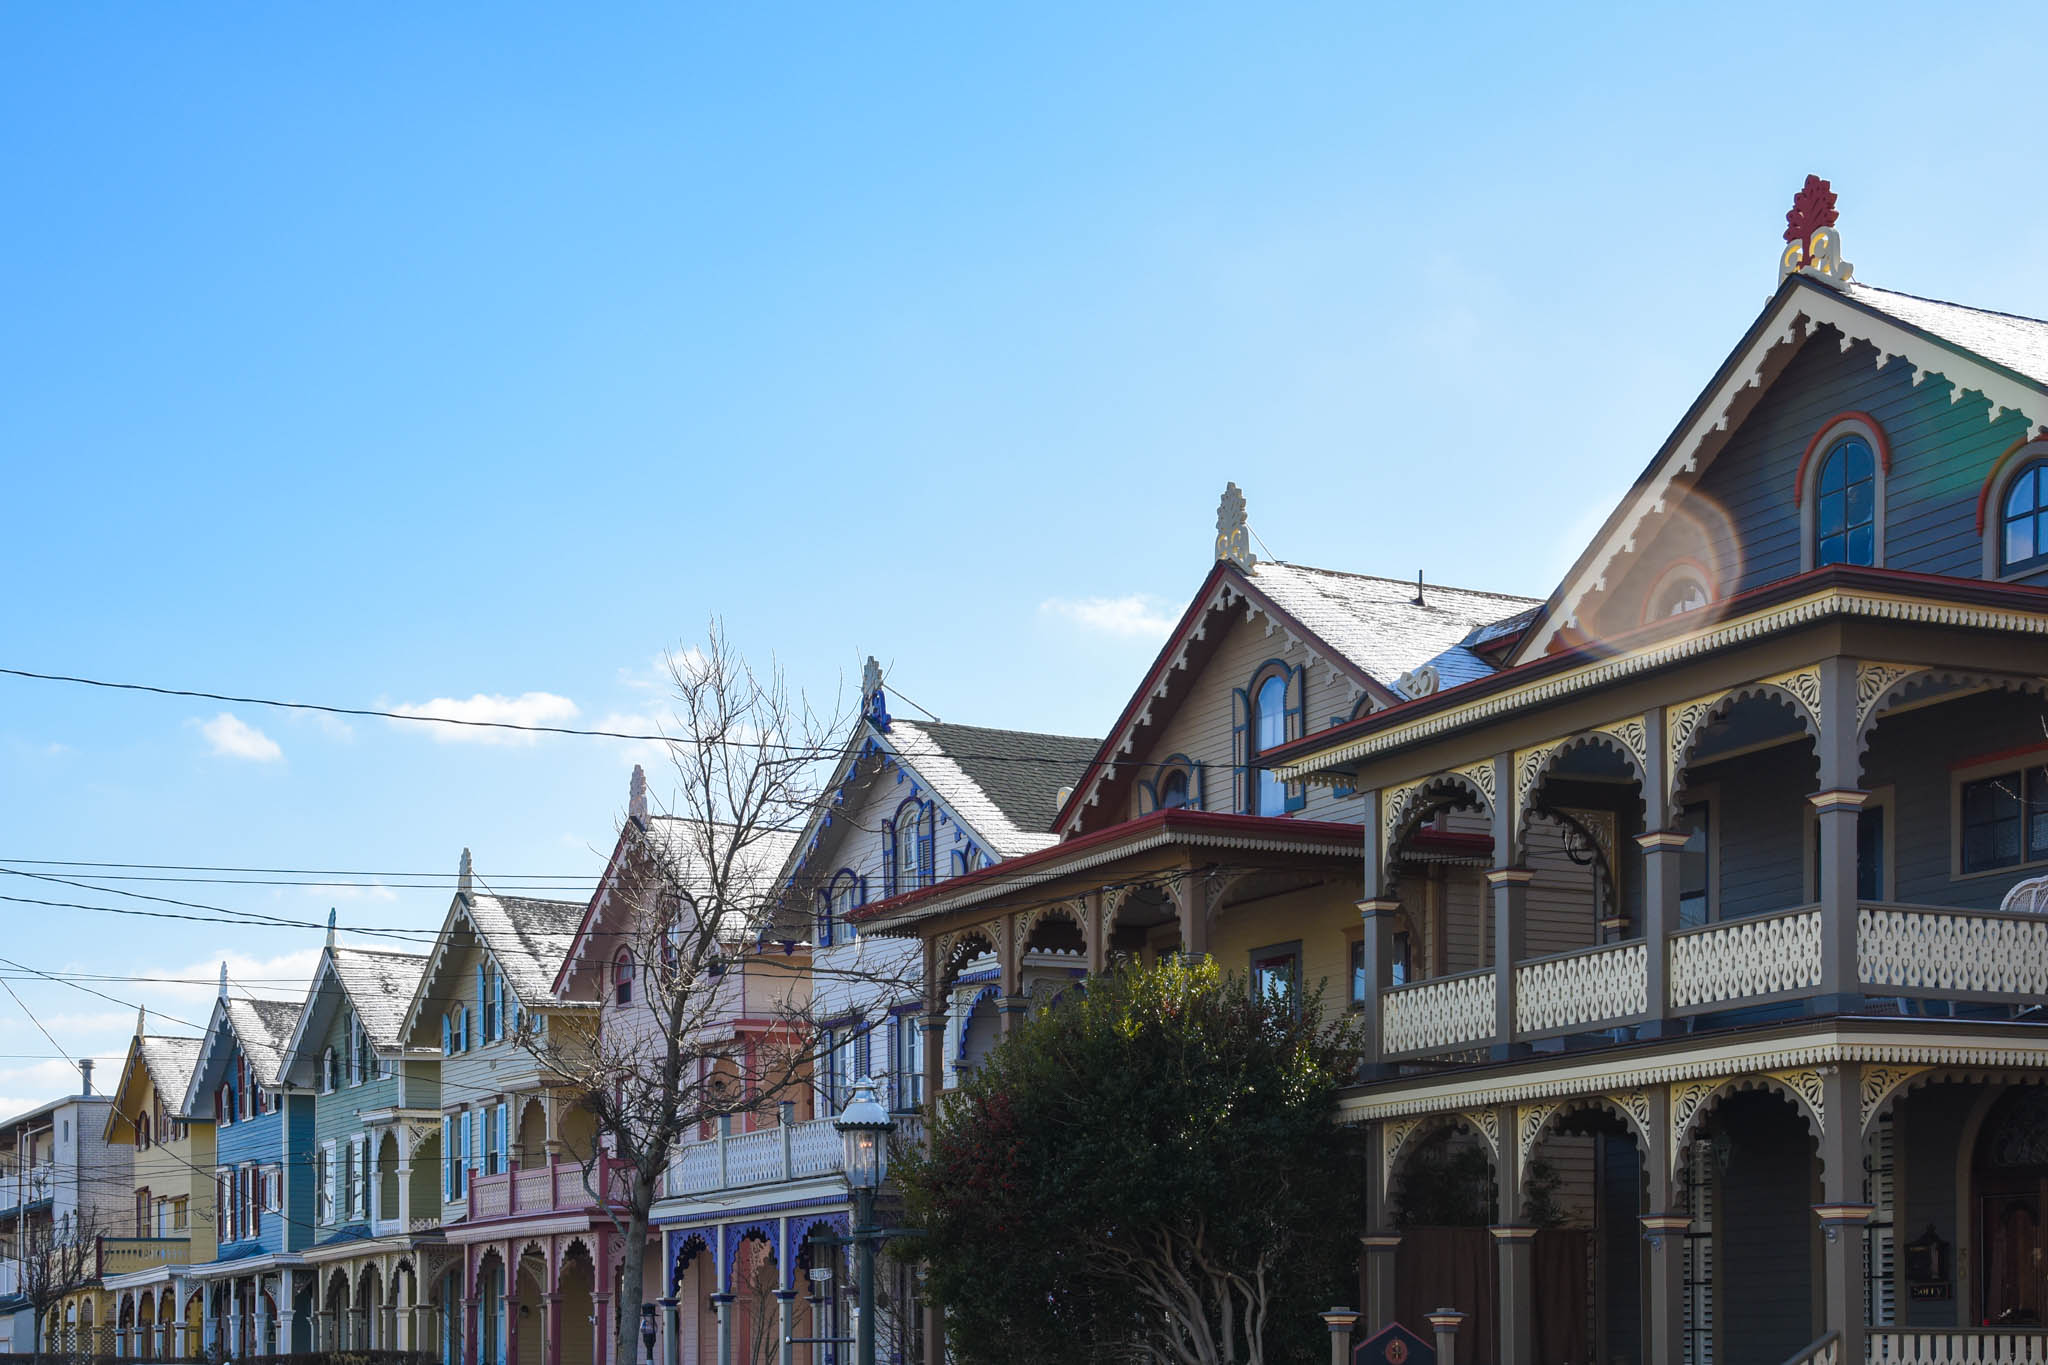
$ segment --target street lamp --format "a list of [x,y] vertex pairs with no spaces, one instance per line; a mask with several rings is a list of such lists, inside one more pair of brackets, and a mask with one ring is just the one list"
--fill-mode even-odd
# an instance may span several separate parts
[[833,1122],[844,1143],[844,1176],[855,1206],[855,1224],[849,1237],[858,1246],[858,1289],[859,1319],[856,1337],[857,1365],[875,1365],[875,1301],[874,1268],[875,1248],[880,1232],[874,1217],[875,1199],[887,1173],[887,1145],[895,1125],[885,1106],[878,1100],[873,1078],[864,1077],[855,1082],[849,1102]]

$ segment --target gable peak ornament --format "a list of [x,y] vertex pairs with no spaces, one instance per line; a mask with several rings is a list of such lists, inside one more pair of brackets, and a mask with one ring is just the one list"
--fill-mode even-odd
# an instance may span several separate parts
[[644,826],[649,817],[649,811],[646,776],[641,765],[635,763],[629,781],[629,818]]
[[1842,258],[1836,196],[1828,181],[1809,173],[1786,216],[1785,247],[1781,257],[1779,284],[1792,274],[1804,274],[1837,287],[1850,282],[1854,268]]
[[1249,547],[1250,541],[1246,515],[1246,500],[1235,482],[1228,482],[1220,501],[1217,518],[1216,560],[1233,562],[1242,570],[1249,572],[1257,561]]
[[887,710],[881,666],[873,655],[867,657],[863,670],[862,685],[863,711],[865,717],[878,732],[887,733],[891,731],[891,719]]
[[457,894],[466,901],[472,897],[473,877],[473,869],[471,853],[468,848],[463,848],[459,862]]

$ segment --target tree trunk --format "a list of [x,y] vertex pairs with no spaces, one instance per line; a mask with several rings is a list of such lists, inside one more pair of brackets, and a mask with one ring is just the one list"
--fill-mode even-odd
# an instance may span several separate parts
[[[638,1335],[643,1304],[644,1265],[652,1199],[653,1185],[635,1165],[628,1183],[629,1201],[625,1221],[625,1243],[620,1256],[620,1278],[617,1301],[619,1313],[613,1365],[627,1365],[640,1360],[642,1351]],[[603,1180],[603,1160],[598,1157],[598,1169]]]

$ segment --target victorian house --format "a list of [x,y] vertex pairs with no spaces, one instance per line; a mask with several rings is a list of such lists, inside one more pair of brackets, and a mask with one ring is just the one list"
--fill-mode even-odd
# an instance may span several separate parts
[[144,1013],[138,1008],[135,1032],[113,1089],[102,1135],[105,1142],[131,1151],[133,1209],[118,1227],[103,1230],[98,1256],[118,1353],[135,1358],[194,1356],[201,1350],[201,1305],[189,1273],[191,1265],[215,1259],[214,1126],[211,1118],[190,1119],[181,1113],[202,1046],[199,1038],[147,1035]]
[[311,1239],[303,1254],[315,1291],[312,1339],[316,1350],[422,1350],[434,1335],[430,1309],[421,1293],[423,1257],[441,1252],[439,1193],[441,1112],[439,1048],[403,1048],[399,1030],[427,963],[420,954],[337,946],[330,914],[328,938],[281,1061],[281,1075],[294,1090],[313,1095]]
[[[685,1110],[704,1117],[690,1132],[685,1152],[662,1177],[651,1213],[655,1233],[642,1253],[642,1303],[665,1310],[655,1327],[665,1361],[709,1361],[721,1338],[739,1343],[740,1359],[775,1330],[778,1290],[789,1286],[775,1271],[785,1229],[775,1216],[730,1230],[694,1225],[671,1235],[664,1226],[678,1216],[674,1195],[706,1168],[688,1152],[737,1154],[740,1160],[710,1167],[743,1184],[760,1179],[763,1156],[797,1147],[808,1160],[815,1136],[809,1099],[812,956],[801,925],[781,919],[775,881],[795,838],[775,816],[738,825],[662,815],[651,810],[644,773],[634,768],[622,831],[554,984],[557,999],[599,1009],[595,1050],[603,1070],[645,1073],[643,1096],[659,1096],[672,1027],[677,1034],[678,1095]],[[620,1267],[624,1248],[617,1233],[606,1233],[595,1243],[600,1266]],[[671,1294],[669,1241],[681,1246],[682,1286]]]
[[[1061,960],[1078,976],[1171,953],[1211,955],[1268,991],[1324,985],[1339,1008],[1359,986],[1358,797],[1335,788],[1278,780],[1267,756],[1294,739],[1399,702],[1431,676],[1459,678],[1485,668],[1502,620],[1533,611],[1533,600],[1257,559],[1249,550],[1243,498],[1233,484],[1221,503],[1213,565],[1106,738],[1088,748],[1078,776],[1045,818],[1052,835],[996,865],[942,880],[900,883],[852,917],[864,937],[899,943],[919,957],[923,1095],[936,1096],[958,1072],[960,985],[985,975],[972,996],[989,1004],[998,1037],[1049,994],[1034,964]],[[1480,861],[1482,850],[1470,831],[1445,828],[1424,839],[1429,875],[1440,880]],[[937,1361],[940,1345],[932,1332],[924,1359]],[[1030,770],[1015,761],[999,765],[1007,775]],[[1410,943],[1419,960],[1432,946]]]
[[[1505,623],[1475,666],[1368,712],[1273,754],[1276,780],[1349,793],[1364,833],[1361,958],[1369,1057],[1342,1113],[1377,1136],[1363,1291],[1370,1328],[1447,1304],[1471,1313],[1460,1355],[1492,1362],[1634,1359],[1658,1362],[2038,1360],[2048,1299],[2048,1026],[2048,706],[2048,323],[1919,297],[1851,280],[1827,184],[1810,178],[1791,212],[1775,291],[1553,593],[1533,612]],[[1415,854],[1449,822],[1469,829],[1485,894],[1445,896]],[[1534,860],[1546,840],[1569,854],[1573,871]]]
[[191,1265],[188,1278],[201,1298],[202,1347],[234,1355],[283,1353],[309,1347],[313,1290],[301,1253],[312,1239],[311,1145],[313,1096],[288,1086],[280,1071],[280,1057],[301,1012],[294,1003],[231,996],[224,963],[219,990],[178,1115],[190,1124],[206,1122],[213,1126],[212,1204],[216,1247],[213,1259]]
[[[609,1300],[595,1260],[599,1235],[612,1227],[599,1196],[603,1171],[593,1120],[564,1094],[541,1057],[550,1015],[588,1007],[558,1005],[550,990],[585,907],[583,903],[494,895],[463,851],[452,902],[394,1030],[394,1056],[436,1058],[435,1134],[402,1138],[419,1120],[411,1112],[428,1094],[423,1084],[393,1094],[399,1112],[378,1111],[364,1122],[389,1132],[411,1168],[392,1194],[405,1197],[406,1239],[421,1220],[439,1220],[440,1243],[418,1238],[410,1271],[422,1306],[416,1349],[433,1353],[446,1365],[604,1365],[610,1335]],[[424,1205],[414,1201],[426,1188],[422,1170],[434,1171],[433,1191]]]
[[[1079,781],[1097,741],[892,716],[879,665],[870,658],[863,675],[862,711],[805,826],[761,872],[774,908],[752,932],[756,956],[779,968],[776,936],[800,942],[809,965],[807,1018],[817,1046],[811,1084],[705,1130],[679,1152],[658,1208],[677,1319],[678,1365],[760,1360],[777,1339],[838,1340],[851,1331],[853,1299],[844,1239],[850,1227],[842,1143],[832,1123],[859,1078],[875,1079],[906,1139],[914,1139],[927,1090],[923,1065],[926,990],[917,945],[861,934],[858,918],[870,902],[940,884],[1048,846],[1060,793]],[[999,964],[987,957],[967,963],[949,984],[934,1036],[949,1079],[992,1047],[999,1031]],[[886,1262],[878,1334],[889,1359],[921,1360],[928,1327],[913,1269]],[[1081,975],[1081,954],[1056,949],[1032,954],[1023,980],[1051,991]],[[807,1344],[792,1348],[796,1361],[826,1360],[826,1348]]]

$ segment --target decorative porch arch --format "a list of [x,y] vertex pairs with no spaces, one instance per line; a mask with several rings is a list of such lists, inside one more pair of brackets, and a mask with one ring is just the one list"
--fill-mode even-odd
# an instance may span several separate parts
[[1384,1199],[1391,1203],[1398,1185],[1396,1178],[1405,1162],[1430,1139],[1445,1131],[1465,1131],[1475,1133],[1486,1143],[1494,1170],[1499,1171],[1501,1149],[1497,1118],[1492,1110],[1444,1113],[1384,1121],[1381,1130],[1382,1189]]
[[1626,1092],[1585,1095],[1562,1100],[1520,1105],[1517,1109],[1516,1166],[1518,1177],[1524,1176],[1537,1146],[1556,1129],[1560,1121],[1574,1114],[1591,1111],[1604,1113],[1620,1118],[1646,1162],[1653,1156],[1649,1133],[1651,1106],[1649,1091],[1635,1090]]
[[1490,816],[1496,807],[1494,764],[1490,761],[1440,773],[1388,789],[1382,794],[1381,875],[1390,883],[1398,862],[1399,849],[1417,824],[1437,809],[1463,796]]
[[786,1264],[778,1267],[781,1279],[781,1288],[786,1290],[798,1288],[795,1277],[800,1261],[807,1253],[807,1243],[812,1233],[822,1228],[834,1233],[843,1239],[850,1235],[850,1220],[845,1213],[828,1214],[793,1218],[788,1225],[788,1242],[792,1253],[786,1257]]
[[778,1259],[778,1275],[780,1271],[779,1261],[788,1259],[780,1254],[779,1225],[775,1222],[756,1219],[726,1226],[723,1231],[724,1260],[721,1291],[734,1294],[739,1250],[746,1241],[755,1240],[767,1244]]
[[1619,756],[1638,784],[1638,812],[1646,818],[1650,807],[1647,732],[1642,720],[1627,718],[1609,724],[1583,731],[1554,742],[1519,751],[1515,756],[1511,863],[1518,865],[1526,856],[1529,824],[1540,791],[1560,760],[1581,749],[1603,748]]
[[684,1277],[698,1256],[711,1251],[710,1238],[716,1235],[713,1228],[691,1228],[676,1235],[672,1240],[673,1249],[670,1256],[669,1279],[669,1292],[673,1296],[681,1285]]
[[1859,765],[1867,755],[1872,736],[1879,723],[1917,690],[1934,685],[1986,688],[2023,694],[2048,695],[2048,679],[2022,675],[1878,662],[1862,662],[1857,671],[1856,755]]
[[1671,1136],[1670,1173],[1674,1181],[1681,1176],[1690,1142],[1708,1116],[1731,1095],[1749,1090],[1768,1090],[1790,1101],[1807,1129],[1815,1155],[1819,1156],[1825,1129],[1821,1074],[1817,1069],[1807,1069],[1688,1081],[1671,1086],[1669,1125]]
[[985,924],[970,926],[940,935],[933,943],[932,989],[941,995],[952,986],[967,962],[984,952],[1001,958],[1003,935],[1000,920]]
[[1754,680],[1714,694],[1665,707],[1667,757],[1665,798],[1674,798],[1683,787],[1684,776],[1702,731],[1741,701],[1759,697],[1778,701],[1790,708],[1817,747],[1822,742],[1824,722],[1820,665],[1816,663],[1768,678]]

